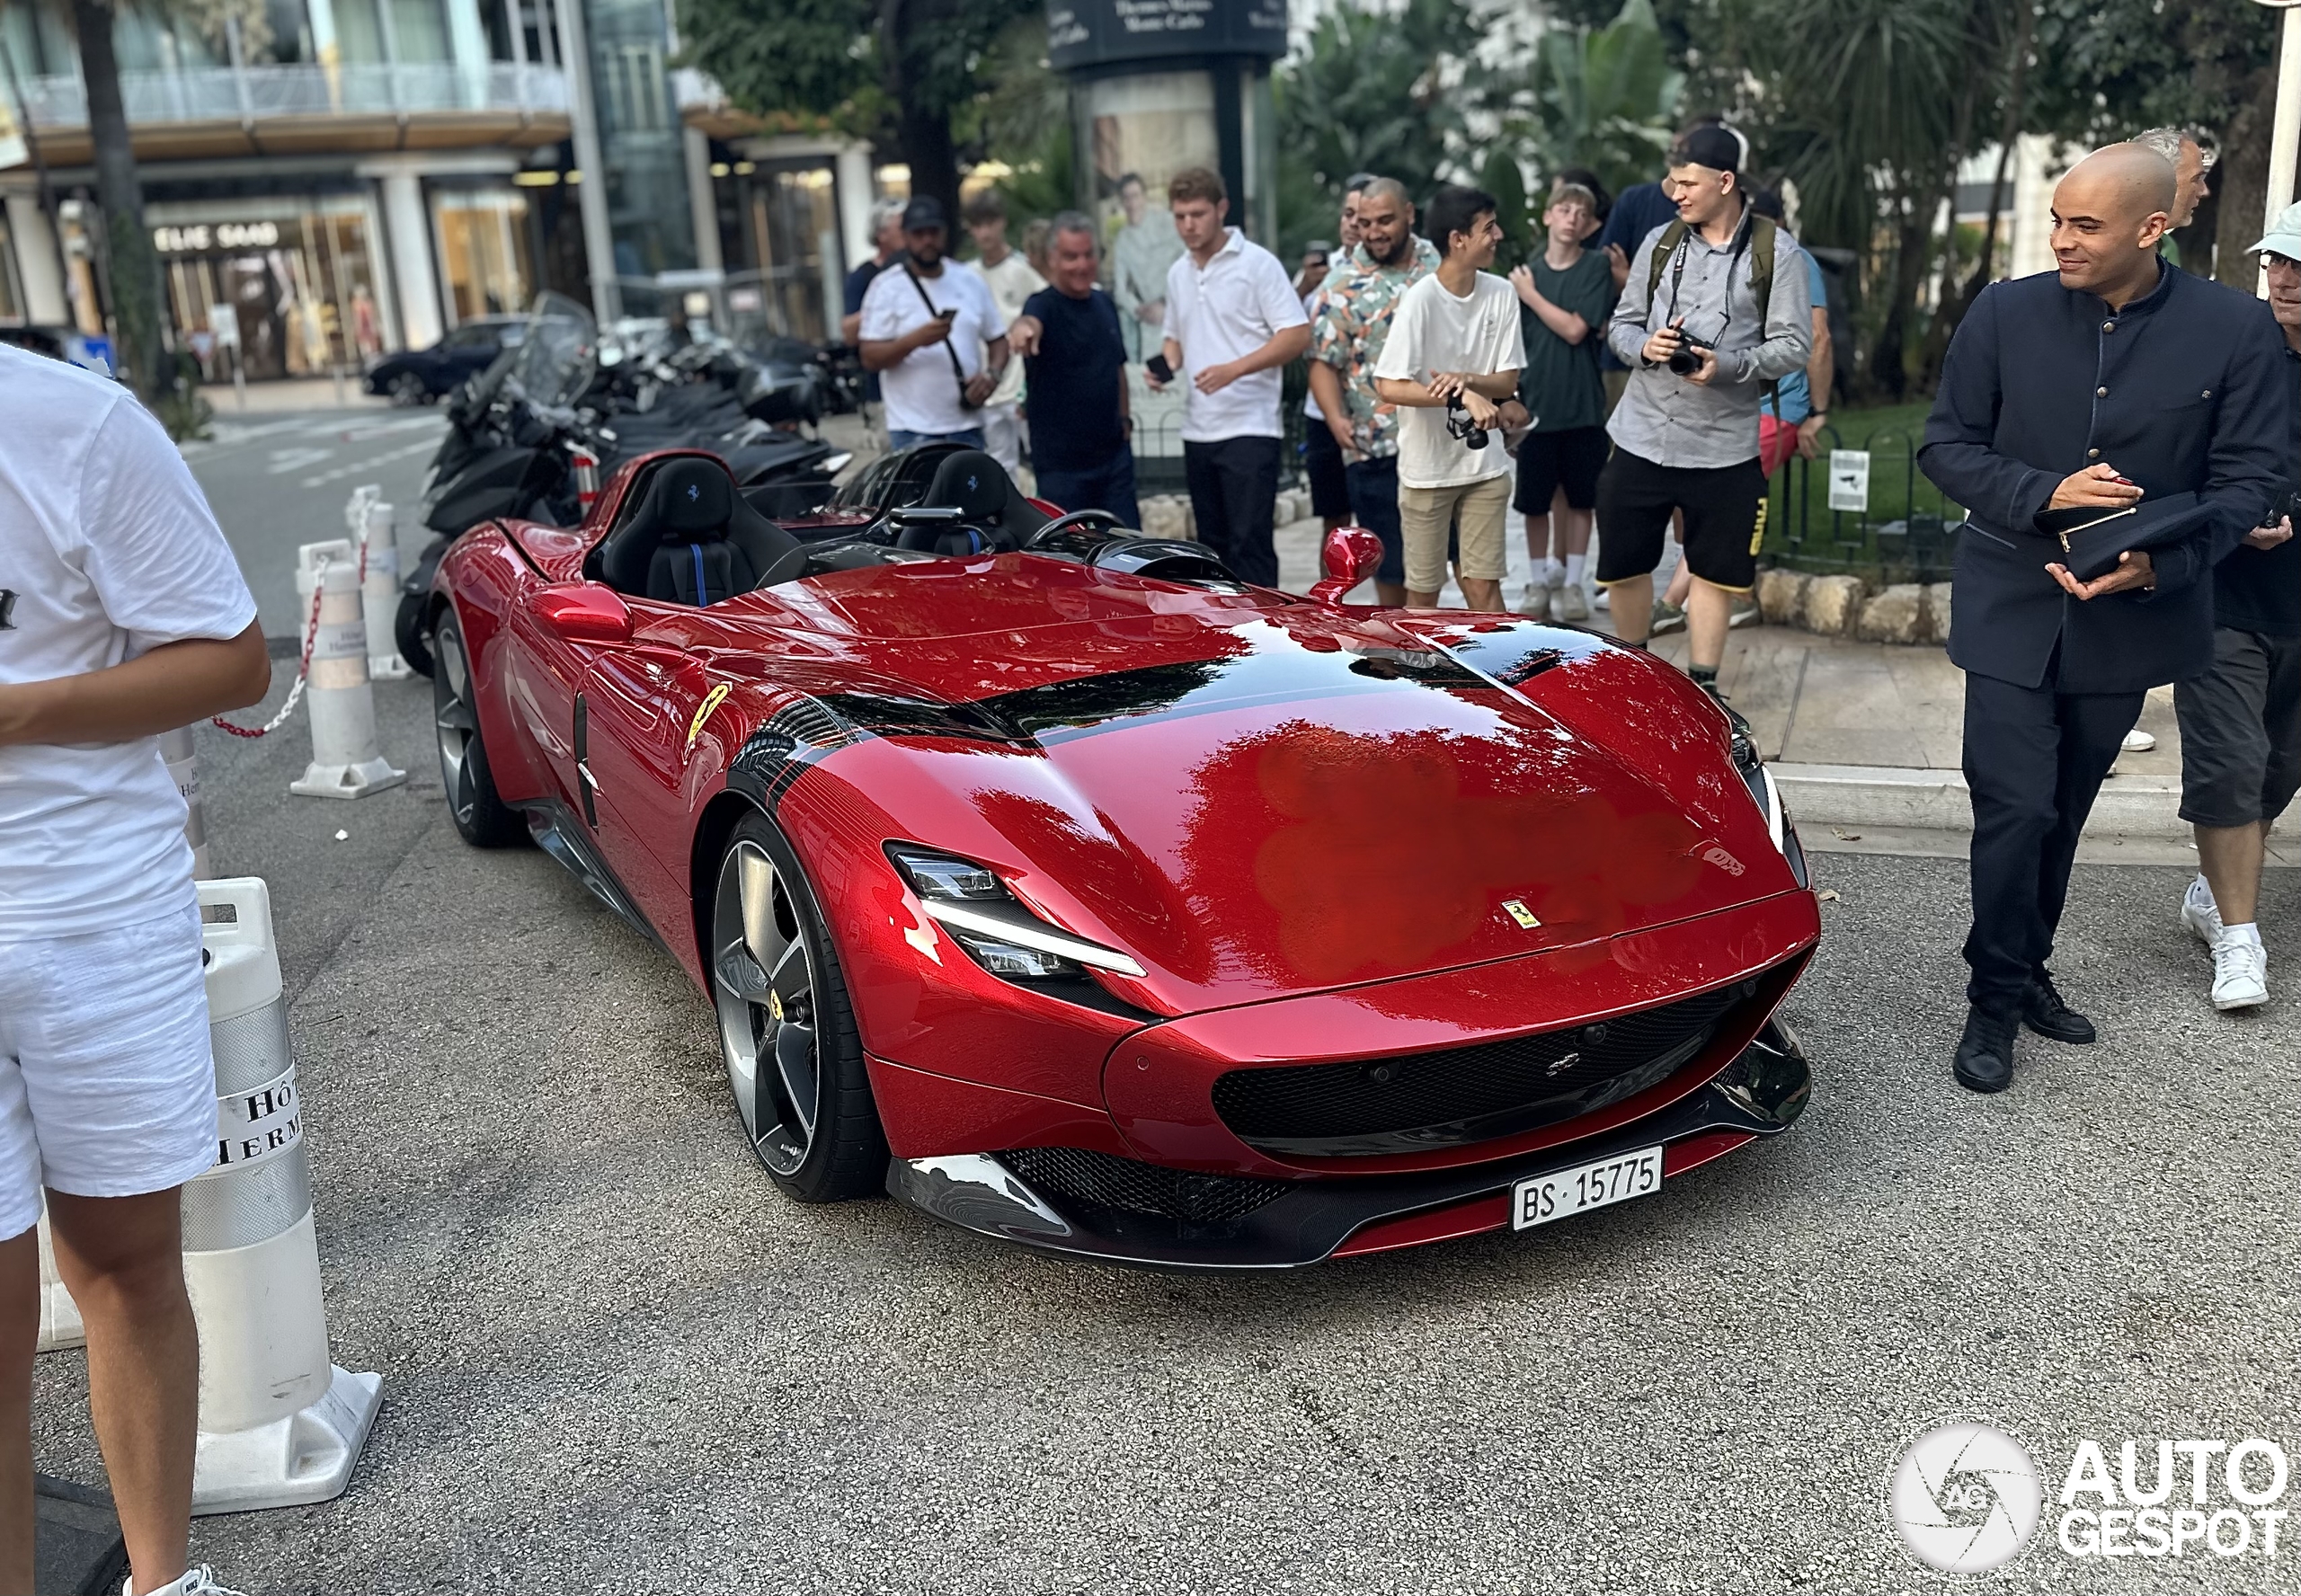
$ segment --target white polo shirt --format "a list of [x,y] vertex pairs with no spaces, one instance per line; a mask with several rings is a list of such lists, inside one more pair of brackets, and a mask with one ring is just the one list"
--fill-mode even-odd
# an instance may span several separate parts
[[1234,361],[1262,348],[1279,332],[1308,323],[1287,273],[1276,257],[1231,226],[1222,247],[1201,267],[1186,251],[1168,270],[1165,336],[1181,345],[1186,408],[1181,437],[1186,442],[1217,442],[1237,437],[1283,437],[1280,412],[1281,369],[1275,366],[1240,377],[1210,396],[1196,390],[1195,376],[1206,368]]

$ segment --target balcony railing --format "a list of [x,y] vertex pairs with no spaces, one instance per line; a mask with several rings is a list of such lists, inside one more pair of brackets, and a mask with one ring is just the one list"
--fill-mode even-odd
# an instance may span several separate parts
[[[122,74],[121,85],[127,117],[132,125],[215,120],[252,121],[289,117],[468,111],[567,112],[570,98],[565,74],[557,67],[494,62],[472,66],[446,62],[343,66],[332,71],[315,65],[262,65]],[[84,86],[76,75],[54,75],[22,82],[34,129],[84,127],[88,121]]]

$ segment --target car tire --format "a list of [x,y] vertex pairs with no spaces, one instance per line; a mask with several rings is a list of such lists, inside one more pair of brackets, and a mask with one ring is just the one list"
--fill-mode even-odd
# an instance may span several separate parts
[[430,595],[426,593],[409,593],[403,596],[395,614],[395,641],[401,656],[416,674],[429,678],[434,674],[434,661],[426,628],[426,615],[430,606]]
[[417,373],[411,371],[398,374],[389,381],[387,392],[393,404],[401,407],[412,407],[430,403],[431,396],[428,383]]
[[868,1195],[883,1188],[889,1153],[869,1084],[853,1010],[824,920],[794,850],[768,818],[754,811],[736,825],[714,871],[706,953],[723,1054],[744,1136],[779,1188],[797,1201],[829,1202]]
[[527,839],[529,833],[522,817],[504,803],[493,784],[476,713],[470,665],[452,607],[442,610],[433,631],[433,696],[443,789],[455,827],[466,844],[489,848],[510,847]]

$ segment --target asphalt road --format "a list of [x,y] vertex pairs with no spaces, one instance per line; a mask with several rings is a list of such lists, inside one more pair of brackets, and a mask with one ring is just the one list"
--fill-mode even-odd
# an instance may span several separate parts
[[[386,1405],[347,1496],[322,1506],[200,1521],[194,1550],[250,1592],[1886,1592],[1941,1590],[1888,1526],[1886,1482],[1905,1444],[1945,1416],[1985,1418],[2018,1434],[2044,1462],[2048,1505],[2077,1440],[2172,1437],[2274,1437],[2301,1454],[2296,1405],[2296,1003],[2228,1020],[2206,1005],[2203,954],[2172,924],[2180,872],[2082,866],[2058,966],[2066,989],[2105,1030],[2091,1050],[2025,1040],[2013,1090],[1978,1100],[1950,1084],[1946,1060],[1960,1017],[1962,870],[1944,859],[1817,856],[1826,939],[1787,1009],[1817,1065],[1814,1105],[1790,1133],[1668,1184],[1658,1195],[1552,1227],[1258,1279],[1184,1278],[1085,1266],[1001,1248],[882,1200],[813,1210],[782,1201],[741,1142],[705,1005],[671,964],[537,852],[466,849],[443,811],[421,680],[378,689],[385,751],[410,768],[409,786],[352,804],[288,797],[309,747],[300,722],[262,744],[200,738],[217,863],[271,880],[285,958],[337,1361],[384,1374]],[[2053,1547],[2050,1523],[1992,1590],[2290,1592],[2294,1557],[2070,1560]],[[42,1359],[34,1405],[40,1467],[96,1480],[78,1352]],[[2274,873],[2261,916],[2275,935],[2301,911],[2301,873]],[[253,554],[293,520],[234,529]]]
[[347,536],[343,510],[354,486],[378,483],[404,523],[413,523],[426,468],[445,433],[445,421],[436,406],[412,411],[366,409],[280,415],[218,416],[213,439],[184,448],[191,468],[242,560],[268,637],[299,642],[306,619],[296,596],[294,579],[298,545]]

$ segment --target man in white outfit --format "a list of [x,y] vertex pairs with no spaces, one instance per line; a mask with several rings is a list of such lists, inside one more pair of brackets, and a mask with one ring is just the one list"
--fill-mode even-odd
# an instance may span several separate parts
[[253,601],[199,488],[158,423],[120,386],[76,368],[0,346],[0,1591],[33,1590],[32,1477],[28,1414],[40,1304],[39,1220],[44,1186],[59,1271],[85,1321],[92,1410],[131,1566],[131,1596],[219,1592],[208,1570],[185,1567],[198,1406],[198,1343],[181,1266],[181,1187],[214,1164],[218,1130],[200,935],[183,800],[164,766],[157,734],[260,699],[271,672]]

